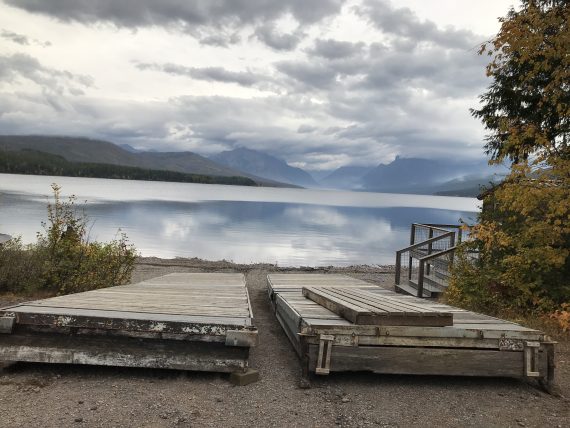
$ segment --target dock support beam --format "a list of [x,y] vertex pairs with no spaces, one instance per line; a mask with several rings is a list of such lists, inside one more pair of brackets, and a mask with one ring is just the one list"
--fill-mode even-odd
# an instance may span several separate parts
[[547,363],[547,367],[546,376],[542,376],[539,380],[539,384],[542,389],[547,393],[556,395],[555,378],[555,369],[556,365],[555,360],[555,350],[554,348],[555,342],[544,342],[541,344],[546,354]]
[[306,336],[302,335],[299,335],[300,339],[301,377],[299,384],[300,389],[307,389],[311,388],[310,377],[310,351]]

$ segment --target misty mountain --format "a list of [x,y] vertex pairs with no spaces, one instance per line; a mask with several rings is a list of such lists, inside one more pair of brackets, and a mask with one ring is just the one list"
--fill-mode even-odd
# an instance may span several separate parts
[[254,176],[225,166],[192,152],[131,152],[110,142],[85,138],[71,137],[41,136],[0,136],[0,149],[16,151],[27,149],[58,155],[71,162],[100,163],[159,170],[171,171],[190,174],[221,176],[244,176],[252,179],[261,185],[276,186],[285,186],[284,184]]
[[436,186],[438,188],[433,192],[435,195],[448,196],[477,197],[483,191],[483,187],[489,187],[493,184],[499,183],[505,177],[500,174],[492,174],[494,175],[480,176],[469,176],[464,178],[452,180]]
[[245,172],[260,177],[301,186],[314,187],[318,185],[311,175],[302,169],[290,166],[285,161],[262,152],[244,148],[237,148],[230,151],[225,151],[210,157],[210,159],[225,166]]
[[335,188],[393,193],[439,194],[465,196],[476,196],[481,185],[486,185],[491,181],[495,182],[500,181],[501,177],[507,173],[508,169],[502,166],[489,166],[485,159],[470,161],[447,159],[440,160],[396,157],[394,161],[388,164],[381,164],[375,167],[346,166],[338,169],[318,181],[322,186]]
[[344,189],[359,189],[363,187],[362,179],[364,175],[371,171],[372,167],[350,166],[344,166],[335,170],[331,173],[319,180],[319,184],[325,187]]
[[124,143],[125,144],[118,144],[118,146],[129,152],[134,153],[142,152],[139,150],[128,144]]
[[487,178],[495,173],[500,173],[505,171],[503,167],[492,167],[488,165],[486,160],[468,161],[449,159],[426,159],[397,157],[392,163],[379,165],[363,176],[363,189],[384,192],[415,193],[431,194],[437,192],[444,183],[468,177],[480,177],[484,185]]

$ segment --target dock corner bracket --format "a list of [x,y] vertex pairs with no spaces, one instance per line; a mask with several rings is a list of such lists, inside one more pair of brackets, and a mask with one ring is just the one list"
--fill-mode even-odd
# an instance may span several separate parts
[[11,334],[13,330],[15,323],[15,316],[3,316],[1,317],[0,318],[0,334]]

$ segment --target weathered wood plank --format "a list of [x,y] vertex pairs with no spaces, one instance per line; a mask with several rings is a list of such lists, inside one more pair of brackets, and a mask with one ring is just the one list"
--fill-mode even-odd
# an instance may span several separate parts
[[239,318],[213,317],[204,317],[196,316],[192,317],[172,315],[140,313],[132,313],[113,311],[86,311],[69,309],[59,313],[52,308],[34,308],[21,312],[9,312],[8,315],[14,315],[16,319],[16,326],[21,325],[42,325],[56,327],[90,328],[114,330],[142,331],[168,333],[204,334],[209,335],[224,335],[227,330],[234,329],[244,329],[251,327],[249,319]]
[[6,335],[0,338],[0,360],[51,363],[80,364],[153,368],[163,368],[185,370],[229,372],[246,368],[248,363],[249,348],[237,347],[230,347],[217,343],[202,343],[160,340],[140,340],[98,337],[70,337],[57,335],[43,336],[32,335],[28,336]]
[[[504,352],[491,350],[451,349],[440,349],[408,347],[396,347],[361,346],[357,347],[333,347],[330,371],[370,371],[378,373],[401,374],[471,376],[524,377],[524,364],[522,352]],[[310,344],[310,366],[313,371],[316,366],[318,351],[318,346]],[[540,353],[540,371],[544,373],[547,369],[546,353]]]
[[545,340],[546,335],[540,331],[530,330],[511,330],[503,327],[494,329],[485,329],[485,325],[477,325],[473,328],[471,324],[465,324],[461,328],[457,326],[439,327],[395,326],[376,326],[356,325],[344,320],[324,320],[303,318],[304,326],[300,332],[304,334],[353,334],[361,336],[368,336],[391,335],[407,337],[413,336],[420,337],[451,337],[475,339],[479,338],[484,339],[498,339],[503,338],[520,339],[540,341]]
[[[125,320],[145,320],[155,322],[182,323],[231,324],[245,326],[251,325],[253,317],[243,274],[216,274],[194,273],[184,274],[178,273],[156,278],[142,283],[98,290],[51,298],[19,305],[10,309],[11,313],[19,313],[18,322],[35,321],[42,318],[38,316],[26,317],[22,315],[25,311],[31,314],[54,314],[56,318],[65,316],[74,317],[115,318]],[[93,328],[103,328],[97,320]],[[89,328],[85,324],[80,327]]]
[[[315,370],[323,336],[332,339],[331,371],[357,371],[367,370],[382,373],[446,375],[525,377],[523,351],[529,342],[535,341],[540,343],[538,370],[542,379],[553,379],[552,366],[547,364],[552,358],[549,340],[545,333],[510,322],[431,301],[422,301],[412,296],[398,295],[392,291],[373,286],[362,289],[358,287],[329,289],[325,284],[326,278],[316,278],[312,281],[302,278],[295,285],[293,275],[288,278],[291,287],[285,291],[277,289],[270,291],[277,304],[277,317],[298,354],[306,355],[301,344],[305,343],[310,353],[308,367]],[[445,326],[381,325],[360,325],[343,318],[334,312],[303,296],[302,287],[321,288],[353,308],[363,307],[369,310],[383,310],[403,313],[447,313],[453,315],[456,324]],[[296,314],[294,323],[287,321],[280,308],[286,308],[289,314]],[[270,289],[272,275],[268,275],[268,285]],[[389,301],[389,305],[381,306],[382,301]]]
[[257,330],[253,325],[253,316],[244,277],[240,274],[172,274],[141,283],[80,293],[16,305],[0,310],[0,317],[14,317],[12,332],[0,335],[0,360],[105,365],[231,372],[247,368],[249,348],[257,345]]
[[304,287],[302,291],[303,295],[340,316],[355,324],[362,325],[411,325],[434,326],[447,326],[453,324],[453,316],[450,312],[437,311],[429,309],[425,311],[419,306],[396,306],[391,301],[383,302],[381,297],[377,297],[372,301],[369,293],[360,294],[358,289],[352,289],[346,293],[339,289],[324,287]]
[[[361,335],[355,336],[351,334],[334,334],[334,345],[339,346],[389,346],[453,348],[488,349],[493,349],[498,350],[501,348],[500,343],[500,339],[482,339],[459,337],[441,337],[387,336],[363,336]],[[314,344],[319,344],[319,339],[320,335],[306,336],[309,343]],[[524,340],[519,339],[521,347]]]
[[28,307],[42,307],[49,308],[97,310],[118,311],[159,314],[168,314],[186,316],[193,315],[239,317],[248,317],[249,315],[247,308],[219,308],[211,306],[202,307],[198,305],[188,306],[182,305],[178,305],[170,307],[161,305],[155,305],[142,303],[104,302],[91,303],[87,302],[62,302],[58,303],[41,305],[28,305]]
[[301,317],[299,313],[288,304],[285,300],[278,296],[276,300],[276,312],[278,312],[284,321],[290,326],[290,329],[296,336],[299,331],[301,323]]

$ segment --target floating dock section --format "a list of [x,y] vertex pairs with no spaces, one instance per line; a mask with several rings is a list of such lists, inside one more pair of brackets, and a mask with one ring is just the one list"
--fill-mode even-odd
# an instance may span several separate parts
[[243,274],[211,273],[174,273],[135,284],[101,289],[24,303],[14,306],[0,309],[0,361],[14,361],[102,365],[223,372],[244,372],[247,368],[250,347],[257,345],[257,330],[253,324],[253,316]]
[[538,379],[545,388],[550,389],[554,380],[554,345],[544,333],[510,322],[431,301],[397,293],[364,281],[340,275],[324,274],[269,274],[268,279],[268,290],[277,318],[301,359],[304,379],[308,379],[309,371],[321,375],[344,371],[366,371],[393,374],[513,377]]

